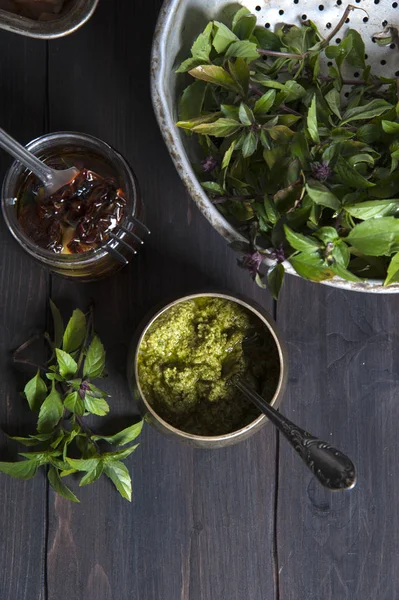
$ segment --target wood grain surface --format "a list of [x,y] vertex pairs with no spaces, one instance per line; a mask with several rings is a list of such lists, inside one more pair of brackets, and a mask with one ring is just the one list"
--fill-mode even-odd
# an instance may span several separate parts
[[317,485],[316,481],[282,440],[280,450],[277,531],[280,600],[396,600],[399,596],[398,504],[395,500],[398,492],[398,471],[397,424],[399,416],[399,371],[396,357],[399,347],[397,297],[350,293],[314,285],[296,278],[290,278],[278,305],[278,321],[288,343],[290,363],[289,385],[282,409],[293,420],[349,454],[358,468],[358,484],[354,490],[343,493],[331,493]]
[[[43,473],[26,483],[0,476],[0,600],[349,600],[399,600],[397,421],[399,373],[395,358],[399,347],[397,297],[375,297],[338,291],[291,277],[287,281],[277,308],[277,318],[289,346],[290,376],[282,411],[305,428],[346,451],[358,465],[359,481],[355,491],[336,495],[323,491],[284,441],[269,426],[241,445],[216,451],[195,450],[167,439],[146,425],[138,451],[126,461],[133,478],[133,504],[121,499],[107,479],[81,489],[72,484],[82,503],[71,504],[49,490]],[[137,410],[130,397],[125,376],[127,349],[136,325],[151,307],[170,298],[208,288],[247,294],[273,312],[274,308],[268,293],[258,289],[236,265],[236,257],[198,211],[185,192],[165,148],[152,111],[149,88],[149,59],[152,35],[161,0],[102,0],[93,18],[76,34],[47,43],[0,32],[1,111],[1,125],[24,142],[46,131],[75,130],[98,136],[116,147],[132,165],[139,179],[151,236],[132,264],[109,280],[83,285],[47,274],[21,251],[1,220],[0,255],[0,350],[1,428],[8,433],[29,432],[30,415],[19,393],[31,371],[11,365],[11,350],[46,324],[46,300],[49,293],[66,314],[95,300],[96,329],[106,345],[110,375],[104,386],[111,394],[111,416],[104,426],[109,433],[137,418]],[[15,458],[15,445],[0,436],[0,461]],[[2,174],[10,161],[0,152]]]
[[[14,368],[11,358],[13,351],[33,333],[45,325],[46,305],[45,300],[48,294],[48,275],[29,259],[12,238],[2,218],[0,224],[0,446],[0,460],[16,460],[16,453],[22,449],[14,442],[8,441],[6,435],[24,435],[31,431],[32,419],[26,403],[18,393],[33,374],[32,369]],[[46,482],[41,476],[28,484],[1,475],[0,485],[0,598],[21,600],[44,599],[44,573],[46,542]],[[0,36],[0,104],[1,126],[25,143],[43,133],[46,103],[45,66],[45,46],[2,32]],[[12,160],[0,151],[1,179]]]

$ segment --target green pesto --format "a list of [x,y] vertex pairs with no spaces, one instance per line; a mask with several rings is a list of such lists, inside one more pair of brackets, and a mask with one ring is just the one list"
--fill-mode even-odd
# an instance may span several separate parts
[[274,340],[262,322],[239,304],[220,298],[204,297],[177,304],[158,317],[147,332],[141,344],[138,360],[138,369],[140,384],[147,399],[159,415],[172,425],[184,431],[199,435],[220,435],[239,429],[254,420],[259,414],[256,408],[245,400],[230,381],[233,375],[244,379],[270,401],[277,386],[279,373],[279,361]]

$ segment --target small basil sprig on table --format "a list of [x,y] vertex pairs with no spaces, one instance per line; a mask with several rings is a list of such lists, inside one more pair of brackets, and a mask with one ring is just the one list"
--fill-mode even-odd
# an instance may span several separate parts
[[[105,376],[105,350],[93,327],[93,315],[91,307],[87,316],[77,308],[73,313],[65,329],[61,315],[54,303],[49,300],[54,324],[54,339],[45,336],[51,347],[52,354],[47,367],[38,368],[37,373],[24,387],[24,395],[31,410],[38,413],[37,432],[27,437],[11,436],[12,439],[26,446],[37,446],[38,450],[19,453],[26,460],[14,462],[0,462],[0,472],[22,479],[32,479],[39,467],[46,466],[49,483],[57,493],[74,502],[80,501],[64,482],[65,477],[74,474],[81,474],[80,487],[92,483],[104,474],[110,479],[123,497],[130,501],[132,490],[130,474],[122,461],[135,451],[138,445],[131,445],[125,449],[111,450],[112,446],[121,447],[131,443],[140,435],[143,422],[138,422],[110,436],[95,434],[86,422],[88,415],[106,416],[110,410],[107,400],[108,394],[92,382]],[[28,347],[29,341],[14,353],[16,362],[33,363],[19,358],[21,351]],[[102,451],[100,444],[108,444],[110,451]],[[41,370],[46,374],[42,378]]]
[[[267,274],[267,284],[276,299],[284,279],[284,261],[289,260],[296,271],[305,278],[320,281],[337,276],[353,282],[372,277],[384,278],[386,286],[399,280],[399,125],[398,80],[378,76],[366,65],[364,43],[360,34],[348,28],[339,44],[334,43],[353,6],[349,4],[338,23],[324,40],[313,21],[305,21],[300,26],[284,24],[275,32],[256,26],[256,17],[245,8],[240,8],[233,17],[231,27],[217,21],[210,22],[192,45],[191,56],[180,65],[176,72],[187,73],[194,81],[183,91],[179,104],[179,126],[190,136],[196,135],[204,158],[195,168],[202,185],[217,208],[249,242],[234,242],[233,247],[244,255],[238,264],[249,270],[254,280],[264,288],[262,264],[265,258],[273,262]],[[344,79],[343,66],[355,71],[353,79]],[[327,65],[321,61],[322,51],[331,62]]]

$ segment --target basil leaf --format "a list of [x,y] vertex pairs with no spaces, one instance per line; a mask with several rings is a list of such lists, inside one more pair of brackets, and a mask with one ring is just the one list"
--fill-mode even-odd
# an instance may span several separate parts
[[84,415],[85,409],[84,404],[78,392],[72,392],[65,397],[64,404],[65,408],[74,413],[80,416]]
[[338,198],[323,184],[315,181],[310,184],[306,184],[305,188],[309,196],[315,204],[327,207],[332,209],[336,211],[340,209],[340,202]]
[[229,67],[230,73],[234,80],[237,86],[238,91],[243,95],[247,95],[249,86],[250,70],[248,64],[243,58],[237,58],[234,63],[231,61],[229,61]]
[[103,461],[99,461],[96,467],[92,470],[87,472],[82,478],[79,484],[79,486],[84,486],[92,483],[98,479],[102,474],[104,469]]
[[385,120],[381,121],[382,128],[385,133],[392,134],[398,134],[399,132],[399,123],[394,122]]
[[231,119],[220,118],[213,123],[203,124],[198,125],[193,128],[193,131],[200,134],[206,134],[211,135],[215,137],[227,137],[239,131],[242,125],[236,121]]
[[243,17],[251,15],[251,11],[247,8],[246,7],[242,7],[236,11],[232,19],[232,31],[236,34],[235,30],[239,22]]
[[252,111],[246,104],[242,103],[241,102],[239,109],[239,118],[241,123],[246,126],[249,126],[254,123],[255,119],[254,120],[254,115]]
[[364,189],[373,187],[375,184],[364,177],[342,157],[339,157],[336,165],[335,170],[341,182],[352,187],[357,188]]
[[36,473],[38,465],[35,460],[24,460],[26,461],[10,462],[0,462],[0,472],[1,472],[16,478],[26,480],[31,479]]
[[211,35],[213,31],[213,24],[209,22],[204,31],[196,39],[193,44],[191,48],[191,53],[193,58],[200,61],[204,63],[209,62],[209,56],[212,48],[211,39]]
[[381,126],[378,124],[368,123],[370,124],[363,125],[357,129],[357,138],[367,144],[373,143],[381,138]]
[[222,113],[208,113],[195,118],[191,118],[190,120],[186,121],[179,121],[175,124],[179,127],[188,130],[192,130],[198,125],[203,123],[207,123],[216,121],[218,117]]
[[321,248],[321,244],[319,243],[313,238],[309,236],[305,236],[292,230],[286,225],[284,225],[284,229],[286,236],[287,241],[289,242],[290,246],[296,250],[306,252],[312,252],[316,251]]
[[103,440],[113,445],[120,446],[124,445],[133,441],[139,436],[142,430],[143,424],[142,420],[133,425],[111,436],[97,435],[93,435],[92,438],[94,440]]
[[184,89],[179,104],[179,120],[184,122],[200,115],[203,107],[207,83],[199,80],[194,82]]
[[374,99],[365,105],[359,106],[352,108],[347,109],[343,116],[343,119],[340,126],[355,120],[360,120],[371,119],[375,117],[383,114],[392,108],[393,105],[382,99]]
[[95,469],[100,461],[102,461],[101,457],[97,456],[92,458],[86,459],[75,459],[66,457],[66,461],[71,467],[77,471],[89,472]]
[[84,314],[81,310],[77,309],[73,311],[72,316],[69,321],[63,336],[63,350],[68,353],[74,352],[80,347],[83,342],[85,338],[86,332],[86,319]]
[[198,59],[191,57],[181,63],[179,67],[177,68],[175,72],[178,73],[183,73],[188,72],[193,69],[202,64],[204,62],[200,59]]
[[122,462],[117,461],[104,465],[104,472],[111,480],[123,498],[124,498],[131,502],[132,488],[130,475],[126,467]]
[[377,183],[373,188],[369,190],[369,194],[376,198],[381,199],[389,199],[395,196],[399,191],[399,172],[394,172]]
[[54,381],[53,381],[51,393],[46,398],[41,406],[37,426],[37,430],[41,433],[48,433],[57,425],[61,418],[63,413],[63,405],[61,397],[55,386]]
[[91,342],[89,347],[87,353],[84,364],[84,377],[95,378],[102,377],[105,367],[105,351],[103,346],[98,336],[95,336]]
[[77,371],[78,366],[75,360],[66,352],[56,347],[56,353],[58,365],[61,376],[67,379],[73,377]]
[[61,347],[64,330],[64,325],[62,317],[60,311],[54,303],[50,297],[49,302],[51,311],[53,319],[54,337],[54,344],[57,349]]
[[352,167],[356,167],[357,164],[366,163],[372,166],[374,166],[374,161],[373,157],[369,154],[365,153],[360,153],[362,154],[357,154],[349,157],[348,162]]
[[253,131],[249,131],[245,137],[243,142],[242,149],[242,154],[244,158],[248,158],[249,157],[256,151],[258,144],[259,139],[257,133]]
[[250,38],[253,32],[256,25],[257,20],[255,16],[249,13],[245,15],[243,13],[243,9],[240,9],[236,15],[232,25],[233,32],[242,40],[246,40]]
[[397,213],[399,208],[399,199],[394,199],[392,200],[389,199],[385,200],[374,200],[351,204],[346,204],[343,208],[352,216],[358,219],[364,220],[368,220],[368,219],[393,215]]
[[345,240],[363,254],[373,256],[390,255],[399,251],[399,221],[393,217],[380,217],[361,222],[354,227]]
[[123,450],[112,452],[103,453],[102,456],[103,460],[107,463],[111,462],[115,460],[123,460],[129,456],[131,454],[138,448],[139,444],[137,444]]
[[345,280],[353,282],[358,282],[362,281],[361,279],[352,273],[347,269],[345,267],[338,263],[334,263],[334,264],[330,266],[331,270],[335,273],[334,274],[340,277]]
[[270,268],[267,274],[268,288],[273,298],[277,301],[284,279],[285,269],[281,263],[277,263],[272,267]]
[[279,51],[281,46],[281,41],[279,37],[274,33],[272,31],[268,30],[263,27],[256,27],[253,33],[254,37],[258,40],[259,45],[262,49],[269,50]]
[[74,502],[79,503],[79,499],[73,493],[62,481],[59,474],[58,470],[53,466],[51,466],[48,473],[48,479],[51,486],[55,492],[59,494],[65,498]]
[[274,89],[270,89],[257,100],[254,106],[253,111],[255,115],[264,115],[268,113],[273,105],[276,97],[276,93]]
[[206,190],[211,193],[215,195],[223,196],[225,193],[224,189],[217,183],[215,182],[210,181],[208,182],[201,182],[201,186]]
[[39,445],[41,441],[36,439],[33,437],[27,437],[13,436],[9,436],[12,440],[16,441],[28,447]]
[[189,71],[189,74],[193,77],[225,88],[232,91],[238,91],[237,85],[234,80],[231,76],[223,67],[214,65],[201,65]]
[[363,40],[361,36],[357,31],[353,29],[349,29],[345,37],[351,37],[351,49],[346,57],[346,61],[349,65],[363,69],[366,67],[365,60],[365,46]]
[[316,95],[314,95],[308,112],[307,121],[307,127],[309,134],[311,138],[314,142],[319,143],[320,140],[318,130],[317,116],[316,101]]
[[334,114],[340,119],[342,119],[340,111],[340,106],[341,102],[340,99],[340,95],[337,89],[333,88],[325,95],[325,99],[329,107]]
[[229,165],[235,148],[236,142],[236,140],[233,140],[229,147],[226,151],[223,157],[222,164],[222,169],[227,169]]
[[312,234],[326,244],[329,242],[337,242],[335,241],[339,239],[339,236],[335,228],[333,227],[328,226],[324,226],[319,229]]
[[29,404],[29,406],[32,411],[39,412],[41,406],[47,394],[47,388],[46,384],[40,376],[40,372],[39,368],[36,374],[26,385],[24,389],[24,393]]
[[290,262],[297,273],[306,279],[309,279],[313,281],[322,281],[334,277],[335,273],[330,267],[325,266],[324,262],[318,254],[301,253],[290,258]]
[[393,283],[395,283],[399,282],[399,252],[392,256],[392,257],[387,270],[387,274],[386,278],[384,282],[384,286],[387,286]]
[[241,58],[251,61],[257,60],[260,56],[257,50],[257,45],[254,43],[246,40],[242,41],[233,42],[228,48],[225,54],[225,58],[229,59],[234,57]]
[[109,411],[109,406],[107,402],[102,398],[98,398],[91,393],[87,391],[84,398],[84,404],[87,411],[98,416],[102,416],[106,415]]
[[233,42],[238,41],[238,38],[227,26],[220,22],[214,20],[214,31],[213,46],[219,54],[225,52],[230,44]]

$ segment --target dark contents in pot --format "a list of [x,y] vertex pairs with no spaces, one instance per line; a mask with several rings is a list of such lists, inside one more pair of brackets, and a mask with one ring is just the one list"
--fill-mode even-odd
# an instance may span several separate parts
[[[21,188],[17,201],[17,210],[18,220],[25,233],[39,246],[55,253],[70,254],[80,253],[95,249],[107,240],[110,232],[117,228],[122,219],[126,201],[123,192],[114,178],[107,173],[105,177],[83,167],[76,177],[68,184],[49,197],[45,197],[44,188],[41,182],[31,173]],[[65,168],[74,165],[81,169],[82,157],[70,156],[46,162],[57,168]],[[98,159],[94,165],[103,173],[106,166]]]
[[237,430],[254,421],[259,414],[258,409],[244,398],[232,383],[235,377],[240,377],[270,402],[278,385],[280,366],[276,344],[270,332],[258,317],[239,304],[223,298],[202,297],[176,304],[158,317],[148,330],[141,343],[138,359],[139,382],[146,398],[160,417],[178,429],[193,434],[205,436],[223,435]]
[[34,20],[47,21],[55,20],[61,17],[69,8],[73,2],[66,0],[0,0],[0,9]]

